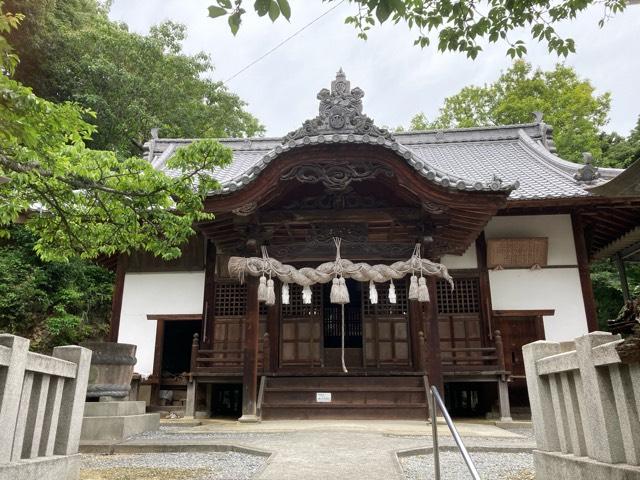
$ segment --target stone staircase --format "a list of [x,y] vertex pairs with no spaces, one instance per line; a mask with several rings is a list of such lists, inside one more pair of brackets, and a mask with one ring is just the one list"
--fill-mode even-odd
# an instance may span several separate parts
[[427,420],[428,412],[423,376],[289,376],[274,376],[266,379],[261,408],[263,419],[394,419]]

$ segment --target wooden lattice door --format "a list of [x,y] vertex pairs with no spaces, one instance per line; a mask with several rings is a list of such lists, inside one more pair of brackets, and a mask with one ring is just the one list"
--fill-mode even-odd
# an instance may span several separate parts
[[281,367],[290,366],[321,366],[322,362],[322,302],[321,285],[312,285],[312,304],[304,304],[302,300],[302,286],[291,284],[290,289],[290,301],[288,305],[282,305],[281,320],[281,340],[280,363]]
[[[442,352],[449,352],[453,349],[478,348],[482,346],[482,337],[480,305],[480,296],[479,279],[475,277],[455,278],[455,289],[452,290],[446,281],[439,279],[436,285],[440,344]],[[481,356],[479,352],[458,352],[454,354],[456,358],[466,358],[470,359]]]
[[389,302],[388,293],[389,284],[376,284],[379,299],[377,304],[371,304],[369,296],[369,288],[363,288],[363,311],[365,340],[364,344],[366,365],[375,367],[388,366],[405,366],[410,364],[408,313],[409,310],[406,281],[395,283],[397,300],[395,304]]
[[[247,286],[234,281],[217,281],[215,291],[214,328],[213,355],[213,366],[220,367],[241,367],[243,360],[243,353],[246,323],[247,299]],[[266,331],[266,306],[260,304],[259,336],[260,340]],[[259,365],[261,365],[262,357],[263,342],[259,341]]]

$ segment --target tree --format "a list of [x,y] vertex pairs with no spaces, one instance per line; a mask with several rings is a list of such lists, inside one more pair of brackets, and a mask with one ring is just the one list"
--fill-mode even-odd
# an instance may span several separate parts
[[[527,51],[524,41],[515,38],[519,29],[527,28],[534,39],[546,44],[550,52],[565,56],[576,50],[572,38],[563,38],[553,27],[564,20],[572,19],[592,5],[597,3],[603,7],[603,15],[598,24],[601,28],[608,18],[623,11],[627,5],[627,0],[604,0],[600,2],[593,0],[560,0],[556,2],[545,0],[490,0],[483,2],[472,0],[453,2],[449,0],[438,0],[427,2],[420,0],[348,0],[357,9],[355,14],[347,17],[345,22],[354,25],[360,38],[366,39],[368,31],[375,26],[389,21],[406,24],[408,28],[418,30],[414,44],[426,47],[436,40],[438,51],[459,51],[474,59],[482,49],[480,42],[484,40],[493,43],[500,41],[508,45],[507,54],[512,57],[522,57]],[[226,16],[231,30],[236,35],[246,12],[247,0],[217,0],[217,4],[209,7],[209,16],[214,18]],[[252,7],[259,16],[268,16],[274,22],[281,16],[289,20],[292,11],[287,0],[256,0]]]
[[186,32],[184,25],[167,22],[152,28],[149,35],[143,36],[128,31],[126,25],[109,21],[106,10],[93,0],[12,0],[6,3],[14,11],[23,12],[26,16],[21,28],[11,34],[10,39],[22,61],[16,69],[15,79],[33,88],[36,95],[54,102],[73,101],[95,112],[96,116],[90,120],[97,128],[87,145],[92,148],[114,150],[121,156],[140,155],[142,143],[147,139],[152,128],[158,127],[165,137],[239,137],[260,134],[265,130],[255,118],[245,110],[246,104],[223,85],[210,79],[213,69],[210,57],[203,53],[184,55],[181,44]]
[[453,96],[446,98],[437,118],[430,123],[422,113],[411,120],[411,129],[463,127],[525,123],[532,121],[532,113],[536,111],[543,112],[545,122],[553,126],[554,140],[560,156],[569,160],[581,162],[582,152],[590,151],[597,160],[602,155],[600,129],[606,124],[610,105],[610,94],[595,95],[595,89],[588,80],[579,78],[576,72],[570,67],[559,64],[552,71],[533,70],[531,64],[518,60],[493,83],[481,87],[469,85]]
[[[118,157],[114,152],[88,149],[85,142],[89,141],[96,128],[84,119],[95,118],[94,112],[69,102],[54,103],[36,96],[31,89],[5,75],[0,76],[0,176],[10,177],[11,182],[0,186],[0,236],[9,236],[11,226],[19,222],[37,238],[33,247],[43,260],[66,260],[74,256],[90,258],[135,250],[143,250],[164,258],[173,258],[180,255],[179,248],[193,232],[193,223],[213,217],[203,211],[203,201],[207,194],[219,186],[211,172],[217,167],[228,165],[231,160],[231,151],[214,140],[205,140],[177,150],[166,166],[172,170],[172,177],[156,170],[142,157]],[[14,61],[6,45],[2,70],[11,71]],[[0,16],[3,25],[9,24],[12,15],[4,13],[0,2]]]
[[614,132],[610,133],[602,132],[600,136],[602,152],[602,165],[617,168],[627,168],[633,163],[640,160],[640,114],[634,128],[626,138]]
[[97,265],[75,258],[65,262],[43,262],[35,253],[33,249],[36,238],[21,225],[11,226],[11,239],[0,240],[0,331],[30,338],[34,349],[45,352],[58,345],[76,344],[90,338],[101,337],[107,332],[110,313],[113,284],[113,274]]

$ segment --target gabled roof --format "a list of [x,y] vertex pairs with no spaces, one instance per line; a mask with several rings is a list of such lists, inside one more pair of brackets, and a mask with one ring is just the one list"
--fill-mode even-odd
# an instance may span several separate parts
[[[319,93],[320,107],[318,116],[304,122],[300,128],[282,137],[234,138],[220,139],[221,143],[233,150],[233,161],[231,165],[214,173],[222,185],[222,190],[213,193],[224,194],[239,190],[254,180],[266,166],[284,152],[310,145],[338,143],[342,144],[355,143],[376,145],[393,150],[420,175],[445,188],[469,191],[510,191],[509,200],[553,199],[596,196],[585,188],[598,185],[623,171],[616,169],[594,168],[588,162],[584,165],[566,161],[556,156],[551,134],[551,128],[542,121],[541,115],[537,115],[534,123],[515,125],[391,133],[376,126],[371,119],[362,113],[362,99],[364,92],[358,88],[352,88],[341,70],[331,84],[331,91],[324,89]],[[175,149],[190,143],[194,139],[170,139],[154,138],[145,144],[146,157],[156,168],[163,169]]]

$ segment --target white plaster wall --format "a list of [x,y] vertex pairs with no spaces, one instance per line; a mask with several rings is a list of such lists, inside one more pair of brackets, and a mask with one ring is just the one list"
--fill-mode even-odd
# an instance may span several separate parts
[[555,309],[555,316],[544,317],[545,335],[547,340],[554,341],[565,341],[572,340],[576,337],[587,333],[587,324],[580,282],[577,268],[556,268],[533,271],[520,269],[514,270],[489,271],[489,275],[491,287],[492,309],[498,310]]
[[555,309],[555,315],[544,318],[546,340],[557,341],[572,340],[588,331],[579,275],[576,266],[577,262],[570,215],[541,215],[539,216],[506,216],[494,217],[485,228],[486,239],[499,238],[548,237],[549,242],[548,265],[557,267],[533,271],[526,269],[508,269],[489,272],[493,310]]
[[125,274],[123,297],[118,342],[137,344],[137,362],[135,371],[143,375],[148,375],[152,374],[155,347],[156,321],[146,319],[148,314],[202,314],[204,287],[204,272],[165,272],[163,273],[129,273]]
[[539,215],[535,216],[498,216],[492,218],[485,229],[486,239],[507,238],[540,237],[547,237],[549,242],[548,265],[565,265],[576,266],[577,262],[571,219],[570,215]]
[[440,263],[444,264],[447,268],[451,270],[458,269],[473,269],[477,268],[477,259],[475,241],[467,250],[463,255],[443,255],[440,260]]

